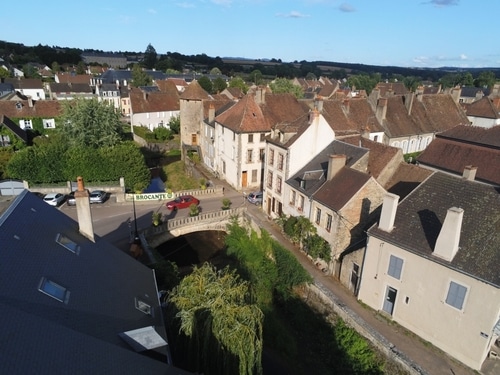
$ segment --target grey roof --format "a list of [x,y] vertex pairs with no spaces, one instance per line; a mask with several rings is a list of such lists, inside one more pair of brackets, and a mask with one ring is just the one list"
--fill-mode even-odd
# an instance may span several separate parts
[[[146,374],[176,374],[184,372],[167,365],[168,351],[166,346],[148,351],[146,355],[138,353],[118,335],[123,332],[151,326],[166,340],[166,336],[153,271],[125,253],[97,237],[94,244],[79,233],[78,223],[25,189],[0,216],[0,272],[2,280],[0,287],[0,330],[5,340],[0,350],[2,372],[13,374],[23,374],[39,372],[83,374],[95,373]],[[39,291],[40,282],[44,277],[66,288],[69,293],[66,304]],[[62,234],[79,246],[79,250],[76,254],[56,242],[57,234]],[[148,315],[135,308],[136,297],[151,305],[152,315]]]
[[[292,187],[292,188],[302,192],[310,197],[326,182],[326,178],[329,160],[329,156],[334,154],[341,155],[346,155],[346,166],[350,167],[353,165],[366,154],[369,150],[336,140],[331,143],[294,175],[285,182]],[[305,181],[305,186],[303,187],[299,186],[301,181]]]
[[[103,73],[100,77],[103,83],[116,83],[117,81],[121,82],[125,81],[132,82],[132,70],[121,70],[109,69]],[[160,71],[147,70],[144,72],[154,80],[163,80],[167,78],[166,74]]]
[[5,126],[15,134],[15,135],[26,143],[28,141],[28,137],[27,132],[15,123],[9,118],[8,117],[1,114],[0,115],[0,129],[3,124]]
[[[423,182],[398,205],[395,220],[395,228],[389,233],[374,226],[368,231],[369,235],[374,236],[408,251],[484,281],[500,287],[500,189],[481,183],[467,180],[440,172],[436,172]],[[445,218],[450,207],[456,207],[464,209],[459,246],[459,250],[451,262],[444,260],[433,255],[433,249]]]

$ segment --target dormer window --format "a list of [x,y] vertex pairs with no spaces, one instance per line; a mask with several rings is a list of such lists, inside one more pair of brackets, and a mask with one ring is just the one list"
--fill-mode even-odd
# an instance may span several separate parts
[[19,110],[22,109],[22,104],[20,102],[16,102],[15,106],[17,107],[15,108]]

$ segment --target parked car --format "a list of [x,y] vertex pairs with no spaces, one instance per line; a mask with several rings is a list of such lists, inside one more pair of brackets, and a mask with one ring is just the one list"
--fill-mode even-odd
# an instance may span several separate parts
[[65,199],[65,195],[60,193],[49,193],[44,196],[43,200],[47,203],[51,205],[56,207],[60,205],[64,200]]
[[108,197],[106,192],[101,190],[95,190],[90,193],[90,203],[103,203],[107,200],[107,196]]
[[76,204],[75,195],[75,191],[73,191],[69,193],[66,200],[66,204],[69,206],[75,206]]
[[171,201],[167,202],[166,205],[167,209],[176,211],[178,209],[187,208],[191,206],[192,204],[199,205],[200,201],[196,198],[191,195],[183,195],[185,196],[180,196]]
[[263,192],[252,192],[254,193],[250,193],[247,197],[247,200],[251,203],[257,205],[261,205],[263,200]]

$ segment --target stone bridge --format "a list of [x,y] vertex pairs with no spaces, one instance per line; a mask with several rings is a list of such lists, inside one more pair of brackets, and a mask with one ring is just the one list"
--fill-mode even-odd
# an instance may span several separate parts
[[172,219],[158,226],[145,229],[141,234],[142,241],[147,243],[147,247],[155,248],[173,238],[194,232],[211,230],[214,231],[225,231],[232,218],[237,217],[241,225],[247,211],[246,207],[239,207],[239,208],[201,213],[197,216]]

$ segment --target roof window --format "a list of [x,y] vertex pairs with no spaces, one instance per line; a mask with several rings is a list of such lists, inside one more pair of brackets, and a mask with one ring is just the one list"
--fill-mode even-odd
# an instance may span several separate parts
[[79,255],[80,251],[80,246],[74,242],[64,235],[59,233],[58,233],[56,237],[56,242],[58,243],[68,250],[77,255]]
[[67,304],[69,300],[70,292],[64,287],[42,276],[38,289],[41,292],[63,303]]

